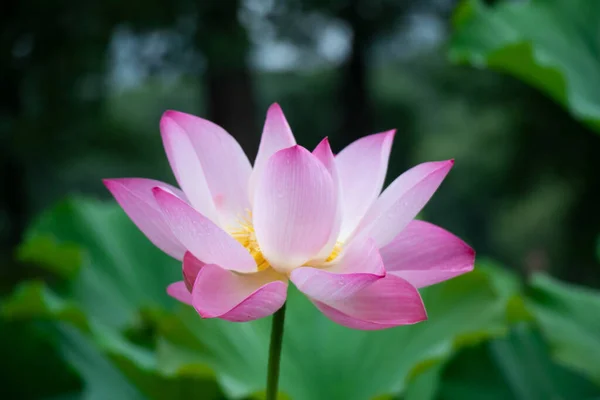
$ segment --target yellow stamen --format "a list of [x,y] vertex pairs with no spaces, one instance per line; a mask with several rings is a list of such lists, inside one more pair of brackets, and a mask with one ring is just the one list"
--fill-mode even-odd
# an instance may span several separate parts
[[[263,255],[256,239],[255,231],[251,221],[252,221],[252,213],[248,210],[248,216],[239,220],[239,225],[234,229],[230,230],[231,236],[243,246],[250,254],[254,259],[256,263],[258,271],[265,270],[271,266]],[[336,259],[342,251],[342,243],[337,241],[329,256],[325,260],[325,262],[330,262]],[[307,265],[319,266],[323,261],[317,264],[312,264],[310,261]]]
[[325,261],[325,262],[329,262],[334,260],[337,256],[338,257],[342,250],[342,246],[341,242],[336,242],[336,243],[331,253]]
[[250,254],[255,260],[258,270],[261,271],[270,267],[270,265],[263,255],[257,242],[255,232],[251,220],[251,213],[248,211],[248,217],[241,220],[238,228],[232,231],[231,232],[232,237],[248,250]]

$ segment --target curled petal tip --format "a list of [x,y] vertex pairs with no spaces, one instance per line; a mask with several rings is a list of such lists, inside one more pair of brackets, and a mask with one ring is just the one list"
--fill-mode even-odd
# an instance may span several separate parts
[[163,119],[165,117],[171,117],[175,115],[180,114],[180,112],[179,111],[168,109],[170,110],[165,110],[162,115]]
[[465,243],[465,247],[470,261],[469,260],[468,266],[466,269],[467,273],[473,270],[476,256],[476,253],[474,249],[470,246]]
[[161,126],[165,123],[166,119],[171,118],[174,112],[173,110],[165,110],[161,116],[160,120],[160,124]]
[[181,117],[187,115],[187,114],[174,110],[168,110],[164,111],[161,117],[159,125],[160,125],[161,130],[166,128],[168,123],[169,124],[175,124],[179,125],[177,121],[181,119]]
[[440,170],[445,169],[450,170],[453,166],[456,160],[452,159],[447,159],[449,160],[431,162],[432,165],[435,165],[435,170]]
[[446,170],[446,174],[447,173],[453,168],[455,161],[454,159],[450,159],[448,160],[439,162],[440,168],[438,169],[442,170]]
[[385,142],[393,140],[397,130],[395,129],[396,128],[392,129],[380,132],[365,136],[364,138],[369,138],[367,137],[375,138],[379,138],[379,140],[381,140]]
[[470,246],[465,243],[465,248],[466,246],[467,251],[472,258],[475,259],[476,253],[474,249]]
[[276,101],[269,106],[268,112],[277,111],[282,111],[281,107]]
[[307,153],[311,154],[310,153],[310,152],[302,146],[297,144],[296,144],[289,147],[279,150],[276,154],[282,155],[286,154],[295,156]]
[[180,120],[183,118],[191,118],[189,117],[196,119],[203,120],[203,119],[192,114],[187,113],[180,111],[174,110],[168,109],[170,110],[165,110],[162,115],[162,118],[169,118],[175,120]]
[[151,190],[153,195],[156,200],[160,202],[168,198],[175,198],[181,200],[181,199],[170,190],[167,188],[163,188],[156,186],[158,187],[153,187]]
[[383,132],[381,133],[393,139],[397,131],[397,129],[395,128]]
[[122,186],[127,183],[128,178],[105,178],[101,180],[103,181],[102,182],[107,189],[112,192],[118,187]]
[[326,136],[322,139],[321,143],[327,144],[329,146],[330,144],[328,136]]

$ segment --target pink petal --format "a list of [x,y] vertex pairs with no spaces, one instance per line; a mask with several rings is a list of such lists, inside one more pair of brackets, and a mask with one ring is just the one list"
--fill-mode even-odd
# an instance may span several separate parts
[[395,130],[389,131],[364,137],[352,143],[341,151],[336,157],[336,163],[339,173],[342,195],[342,216],[341,239],[345,240],[355,229],[364,215],[380,194],[384,183]]
[[169,285],[167,288],[167,293],[172,297],[179,301],[188,305],[192,305],[192,296],[190,292],[187,288],[185,283],[183,281],[179,281]]
[[252,272],[257,270],[256,263],[247,250],[228,234],[208,219],[181,200],[169,193],[156,187],[153,191],[158,204],[161,208],[166,220],[174,234],[187,250],[204,263],[217,263],[227,269],[242,272]]
[[185,131],[172,116],[168,111],[161,117],[160,126],[164,146],[173,172],[180,186],[183,190],[191,203],[197,210],[212,221],[218,224],[218,216],[202,166],[191,141]]
[[231,226],[236,225],[239,219],[245,217],[250,209],[248,194],[248,187],[252,167],[247,157],[241,147],[234,138],[221,127],[211,122],[192,115],[175,111],[167,111],[164,115],[182,128],[189,138],[201,165],[215,205],[223,223]]
[[380,248],[387,244],[408,225],[411,220],[419,213],[435,192],[454,164],[453,160],[448,161],[423,163],[412,168],[401,175],[387,188],[369,210],[357,231],[359,235],[372,237]]
[[250,182],[250,201],[254,201],[254,194],[257,183],[265,168],[270,157],[278,151],[295,145],[296,141],[280,106],[274,102],[267,111],[267,115],[262,134],[258,152],[254,165]]
[[474,265],[475,253],[469,246],[456,236],[437,226],[423,221],[413,220],[405,229],[388,244],[380,250],[386,270],[390,273],[405,279],[418,288],[423,287],[447,280],[464,273],[472,271]]
[[186,252],[184,256],[182,267],[182,272],[187,289],[191,292],[198,273],[202,267],[204,267],[206,264],[194,257],[192,253]]
[[342,300],[324,302],[313,300],[314,304],[329,318],[337,323],[354,329],[369,330],[383,329],[401,325],[413,324],[427,319],[425,308],[417,289],[401,278],[388,274],[386,277],[378,280],[363,289],[350,298]]
[[277,311],[285,303],[287,291],[287,283],[283,276],[270,269],[250,274],[238,274],[221,268],[212,264],[207,264],[199,272],[192,291],[193,304],[197,312],[204,318],[219,318],[236,322],[250,321],[268,316]]
[[271,157],[257,186],[253,215],[256,238],[264,256],[275,269],[285,271],[301,265],[315,256],[329,240],[335,218],[336,198],[331,175],[320,161],[300,145],[279,151]]
[[184,247],[173,234],[163,217],[162,212],[155,199],[152,193],[152,188],[156,187],[160,187],[174,194],[179,197],[184,198],[183,192],[165,183],[153,180],[140,178],[124,178],[122,179],[105,179],[103,182],[119,204],[135,224],[148,238],[152,243],[163,251],[176,259],[181,260],[185,251]]
[[326,136],[315,148],[312,153],[317,159],[322,162],[331,175],[333,180],[337,184],[339,180],[336,163],[335,161],[335,157],[331,149],[329,141]]
[[339,178],[335,162],[335,158],[330,146],[328,138],[324,138],[314,150],[313,155],[322,162],[331,175],[336,194],[336,208],[334,224],[327,243],[315,258],[324,260],[330,255],[338,239],[342,221],[341,196]]
[[290,278],[298,288],[301,291],[314,300],[326,302],[343,300],[351,297],[386,274],[384,264],[372,239],[361,243],[357,242],[352,244],[339,263],[327,268],[302,267],[294,269],[291,273]]

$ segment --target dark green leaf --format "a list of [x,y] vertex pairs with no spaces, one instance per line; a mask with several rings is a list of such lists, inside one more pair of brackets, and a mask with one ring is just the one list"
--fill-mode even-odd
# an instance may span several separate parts
[[600,387],[595,386],[581,377],[552,361],[540,334],[526,325],[520,325],[513,330],[507,338],[493,340],[464,350],[454,359],[446,365],[442,373],[437,396],[432,398],[440,400],[501,400],[505,399],[526,400],[551,399],[557,400],[588,399],[600,395]]
[[517,2],[502,2],[494,7],[484,6],[480,0],[465,0],[458,10],[455,20],[457,27],[450,44],[450,57],[455,61],[469,63],[477,67],[487,67],[509,73],[538,88],[566,107],[574,116],[600,131],[600,36],[597,31],[600,18],[600,2],[585,0],[537,0]]
[[[29,261],[34,261],[54,271],[64,271],[64,266],[57,266],[57,261],[62,260],[67,264],[81,262],[80,268],[68,267],[68,271],[75,271],[68,298],[76,302],[88,317],[93,326],[99,325],[121,330],[139,323],[139,310],[143,308],[170,307],[177,303],[165,294],[166,285],[181,278],[181,268],[179,263],[164,254],[153,246],[137,229],[116,204],[106,203],[85,199],[71,199],[46,212],[30,230],[27,239],[21,247],[20,254]],[[77,246],[80,251],[74,251],[73,246]]]
[[532,310],[543,334],[550,344],[554,355],[558,361],[585,374],[596,383],[600,384],[600,322],[600,292],[593,290],[561,282],[542,274],[537,274],[532,280],[531,285],[533,289],[528,304]]

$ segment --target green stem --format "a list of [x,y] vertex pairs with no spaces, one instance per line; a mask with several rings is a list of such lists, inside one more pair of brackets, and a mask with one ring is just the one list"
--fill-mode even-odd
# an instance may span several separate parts
[[268,370],[266,396],[266,400],[277,400],[280,364],[282,344],[283,339],[286,304],[285,304],[274,314],[273,318],[270,343],[268,366]]

